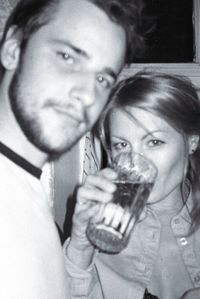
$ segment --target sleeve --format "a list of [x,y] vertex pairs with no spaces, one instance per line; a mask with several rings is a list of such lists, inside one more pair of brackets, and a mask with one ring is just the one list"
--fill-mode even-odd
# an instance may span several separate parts
[[68,283],[70,291],[70,299],[82,298],[83,299],[104,299],[104,297],[102,291],[100,282],[98,276],[97,270],[94,263],[93,263],[85,270],[81,269],[72,263],[69,259],[66,254],[66,249],[69,243],[69,239],[64,243],[63,250],[64,252],[65,266],[67,274]]

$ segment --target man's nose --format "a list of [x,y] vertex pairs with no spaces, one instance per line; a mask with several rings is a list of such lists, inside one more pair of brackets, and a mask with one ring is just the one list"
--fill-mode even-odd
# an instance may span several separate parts
[[71,97],[79,101],[86,107],[92,106],[94,104],[95,100],[95,95],[96,97],[95,90],[95,84],[96,78],[95,74],[86,72],[82,73],[80,73],[76,79],[73,86],[71,90]]

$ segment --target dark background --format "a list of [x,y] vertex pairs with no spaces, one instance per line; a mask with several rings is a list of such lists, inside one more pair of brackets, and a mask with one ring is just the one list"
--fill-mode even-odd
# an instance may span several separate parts
[[193,62],[195,54],[194,51],[194,38],[192,14],[193,10],[193,0],[144,0],[145,4],[144,13],[145,11],[144,29],[150,25],[151,25],[151,32],[145,35],[146,45],[146,50],[144,54],[138,54],[138,57],[132,62],[149,63],[170,63]]

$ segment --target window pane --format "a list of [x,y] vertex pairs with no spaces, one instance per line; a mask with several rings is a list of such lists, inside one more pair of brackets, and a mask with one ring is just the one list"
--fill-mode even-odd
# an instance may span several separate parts
[[151,33],[146,34],[146,50],[144,54],[133,61],[133,62],[148,63],[170,63],[193,62],[195,54],[194,51],[193,13],[193,0],[145,0],[145,13],[147,17],[147,24],[153,21],[154,27]]

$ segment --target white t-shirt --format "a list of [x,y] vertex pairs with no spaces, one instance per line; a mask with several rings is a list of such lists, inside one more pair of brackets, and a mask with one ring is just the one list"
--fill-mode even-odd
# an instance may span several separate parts
[[2,155],[0,153],[0,280],[1,284],[0,289],[0,298],[5,299],[64,299],[68,298],[68,289],[61,245],[51,211],[40,180]]

